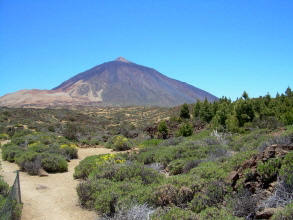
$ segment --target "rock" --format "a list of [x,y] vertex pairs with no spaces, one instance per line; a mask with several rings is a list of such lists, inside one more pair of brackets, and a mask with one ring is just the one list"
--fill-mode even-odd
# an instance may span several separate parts
[[279,210],[279,208],[267,208],[262,211],[256,213],[256,219],[270,219],[277,210]]
[[43,189],[48,189],[50,188],[44,185],[37,185],[36,189],[40,190]]
[[274,158],[275,156],[275,151],[276,145],[272,145],[272,146],[267,147],[264,152],[264,157],[268,159],[269,158]]
[[231,171],[226,180],[227,183],[231,184],[232,188],[233,187],[235,186],[238,179],[239,179],[239,175],[237,171]]
[[256,161],[252,159],[248,160],[247,160],[241,165],[243,166],[241,166],[243,170],[247,169],[248,168],[252,168],[250,167],[256,166]]
[[260,185],[256,182],[249,182],[245,183],[245,188],[249,189],[251,193],[255,193],[255,192],[259,186]]
[[42,177],[47,176],[48,176],[48,173],[44,170],[41,168],[38,170],[38,176]]

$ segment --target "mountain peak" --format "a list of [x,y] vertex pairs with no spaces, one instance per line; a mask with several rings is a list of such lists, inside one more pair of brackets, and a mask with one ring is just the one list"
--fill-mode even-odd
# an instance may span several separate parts
[[125,58],[121,56],[114,60],[115,61],[124,62],[129,63],[133,63],[130,61],[125,59]]

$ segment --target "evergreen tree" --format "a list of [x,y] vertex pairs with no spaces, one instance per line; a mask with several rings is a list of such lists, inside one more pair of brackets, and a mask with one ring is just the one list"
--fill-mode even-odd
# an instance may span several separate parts
[[242,95],[242,96],[245,100],[249,99],[249,98],[248,94],[245,90]]
[[200,111],[200,117],[204,122],[208,122],[208,123],[212,120],[213,116],[212,111],[212,107],[210,103],[209,103],[207,99],[204,99],[206,100],[202,103]]
[[187,103],[184,103],[181,109],[180,114],[180,118],[185,119],[189,119],[190,118],[190,114],[189,109]]
[[166,140],[168,133],[168,129],[167,124],[165,120],[163,120],[159,123],[158,128],[158,130],[161,134],[164,140],[165,138]]
[[200,100],[197,100],[196,104],[195,104],[193,112],[194,116],[194,118],[198,118],[200,116],[200,112],[201,104]]
[[293,96],[293,94],[291,89],[288,85],[288,87],[285,92],[285,94],[289,97]]

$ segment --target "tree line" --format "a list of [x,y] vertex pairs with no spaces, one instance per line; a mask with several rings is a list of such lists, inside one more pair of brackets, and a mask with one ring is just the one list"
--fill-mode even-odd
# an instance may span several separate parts
[[[222,97],[217,101],[211,103],[206,99],[203,101],[197,101],[193,108],[192,115],[194,119],[198,119],[206,123],[210,123],[213,128],[221,131],[224,130],[232,132],[240,132],[252,128],[265,128],[274,129],[282,125],[293,125],[293,92],[289,86],[284,93],[280,94],[278,92],[274,99],[270,94],[256,98],[250,98],[247,92],[244,91],[241,97],[234,101],[226,97]],[[184,104],[181,109],[180,114],[180,118],[190,119],[190,113],[187,104]]]

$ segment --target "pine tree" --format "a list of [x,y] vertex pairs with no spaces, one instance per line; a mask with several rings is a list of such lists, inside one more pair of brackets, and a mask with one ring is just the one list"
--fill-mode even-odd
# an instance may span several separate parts
[[185,119],[189,119],[190,118],[190,114],[189,109],[187,103],[184,103],[181,109],[180,114],[180,118]]

